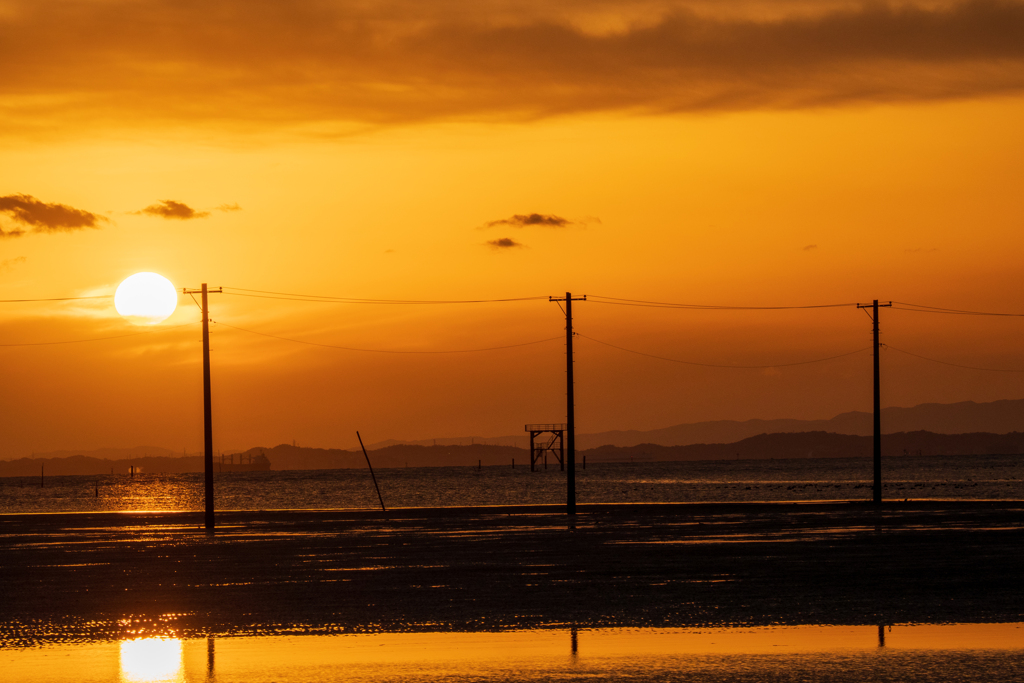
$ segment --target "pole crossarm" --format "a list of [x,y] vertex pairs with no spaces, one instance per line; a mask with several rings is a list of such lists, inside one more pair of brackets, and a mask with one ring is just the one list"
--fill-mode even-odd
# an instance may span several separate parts
[[876,307],[880,308],[885,307],[893,307],[893,302],[891,301],[883,303],[878,301],[870,303],[864,304],[857,303],[856,306],[859,309],[873,309]]

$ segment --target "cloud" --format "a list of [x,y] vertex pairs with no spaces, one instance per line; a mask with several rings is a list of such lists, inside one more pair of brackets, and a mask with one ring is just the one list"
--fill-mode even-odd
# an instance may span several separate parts
[[[99,229],[102,222],[109,222],[107,218],[87,211],[55,203],[51,204],[43,202],[29,195],[17,194],[0,197],[0,213],[6,214],[14,221],[31,227],[33,232],[69,232],[86,228]],[[25,231],[17,228],[12,230],[0,230],[0,237],[14,237],[24,235]]]
[[501,250],[511,248],[520,248],[526,246],[508,237],[504,237],[488,241],[485,244],[495,249]]
[[599,2],[520,0],[478,2],[399,0],[350,2],[246,0],[207,2],[172,0],[64,0],[59,13],[37,0],[6,0],[0,19],[0,63],[15,65],[0,80],[3,126],[41,129],[51,118],[122,126],[172,122],[232,127],[243,121],[254,127],[350,123],[374,125],[444,119],[510,120],[609,110],[650,113],[809,107],[864,103],[962,99],[1024,92],[1024,4],[1018,0],[899,0],[859,3],[855,0],[753,0],[713,3],[700,0],[603,0]]
[[147,207],[136,214],[146,214],[169,219],[188,220],[209,217],[210,211],[198,212],[184,203],[172,200],[162,200],[158,203]]
[[904,250],[905,253],[910,254],[923,254],[934,253],[940,251],[936,248],[926,248],[921,247],[917,248],[909,248]]
[[216,207],[216,210],[224,212],[233,212],[240,211],[243,209],[236,203],[231,204],[223,204]]
[[17,257],[0,261],[0,272],[6,271],[12,269],[17,266],[23,264],[27,261],[27,257],[21,256]]
[[803,251],[813,251],[818,249],[818,245],[816,244],[810,244],[803,247],[802,248]]
[[494,220],[485,224],[485,227],[506,226],[520,228],[531,226],[539,226],[557,228],[566,227],[573,224],[572,222],[564,218],[554,215],[547,215],[535,213],[529,214],[518,214],[506,219]]

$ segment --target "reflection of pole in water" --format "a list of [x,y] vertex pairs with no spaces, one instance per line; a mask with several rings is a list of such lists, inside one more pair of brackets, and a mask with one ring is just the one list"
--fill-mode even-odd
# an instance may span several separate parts
[[885,628],[884,624],[878,624],[878,647],[883,648],[886,646],[885,641]]
[[578,631],[577,627],[573,626],[570,631],[571,647],[571,655],[574,662],[577,658],[578,654]]
[[215,663],[215,639],[212,637],[207,637],[207,676],[208,680],[212,679],[214,675]]

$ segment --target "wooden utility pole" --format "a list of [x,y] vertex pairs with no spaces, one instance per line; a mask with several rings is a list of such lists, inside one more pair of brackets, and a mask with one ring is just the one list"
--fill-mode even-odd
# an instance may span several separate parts
[[567,515],[575,516],[576,511],[575,462],[574,397],[573,358],[572,301],[586,301],[586,295],[573,299],[571,293],[567,292],[564,298],[558,297],[549,297],[549,301],[565,302],[566,330],[567,394],[566,455],[567,505]]
[[873,469],[874,473],[873,492],[873,502],[879,505],[882,501],[881,446],[880,403],[880,373],[879,350],[879,307],[892,307],[892,302],[880,304],[878,300],[873,300],[872,304],[858,304],[858,308],[871,309],[870,315],[873,323],[873,379]]
[[209,344],[209,316],[208,293],[222,293],[222,287],[215,290],[208,289],[207,283],[203,283],[200,290],[183,289],[183,293],[191,295],[201,293],[202,325],[203,357],[204,426],[204,458],[205,480],[205,528],[209,531],[213,531],[215,527],[214,494],[213,477],[213,443],[212,420],[211,379]]

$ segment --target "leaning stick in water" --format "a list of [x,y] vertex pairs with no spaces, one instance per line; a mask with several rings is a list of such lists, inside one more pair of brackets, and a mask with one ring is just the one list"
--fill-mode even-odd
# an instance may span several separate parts
[[357,430],[357,437],[367,462],[374,484],[383,511],[386,513],[386,509],[382,499],[376,479],[366,450],[359,433]]

